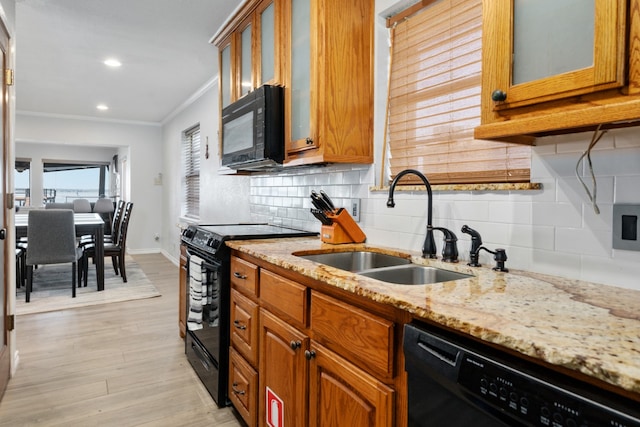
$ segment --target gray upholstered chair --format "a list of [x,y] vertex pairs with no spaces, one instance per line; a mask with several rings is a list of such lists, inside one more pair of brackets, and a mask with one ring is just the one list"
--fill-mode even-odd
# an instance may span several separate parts
[[73,211],[76,213],[91,213],[92,211],[91,205],[89,201],[86,199],[74,199],[73,202]]
[[29,211],[27,232],[28,242],[28,248],[25,261],[27,273],[26,288],[26,302],[30,302],[30,294],[32,290],[34,266],[38,265],[72,263],[72,297],[76,297],[76,272],[82,274],[83,252],[82,248],[77,248],[75,235],[74,214],[73,210],[57,209]]

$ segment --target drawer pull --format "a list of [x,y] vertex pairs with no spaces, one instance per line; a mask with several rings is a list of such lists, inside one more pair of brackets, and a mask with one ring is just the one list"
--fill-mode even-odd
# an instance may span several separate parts
[[242,274],[239,272],[234,272],[234,276],[235,278],[244,280],[247,279],[247,276]]
[[313,350],[305,350],[305,358],[308,360],[310,360],[316,357],[316,352]]
[[294,350],[295,350],[301,347],[301,341],[291,341],[290,344],[291,349]]
[[247,329],[246,325],[241,324],[238,320],[234,320],[234,327],[241,330],[245,330]]
[[234,393],[238,395],[243,395],[247,393],[243,390],[241,390],[237,389],[238,383],[236,382],[235,381],[232,385],[232,389]]

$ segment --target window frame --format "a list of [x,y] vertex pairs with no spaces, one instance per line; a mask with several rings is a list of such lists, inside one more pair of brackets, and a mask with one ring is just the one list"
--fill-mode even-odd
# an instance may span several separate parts
[[181,215],[186,218],[197,220],[200,215],[200,181],[201,147],[200,124],[198,123],[182,132],[181,154],[182,166],[182,192]]

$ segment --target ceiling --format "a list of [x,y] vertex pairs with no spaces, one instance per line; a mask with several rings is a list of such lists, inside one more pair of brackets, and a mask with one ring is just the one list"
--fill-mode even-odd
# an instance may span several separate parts
[[[19,113],[37,113],[140,122],[160,123],[178,109],[193,95],[212,81],[217,74],[217,49],[208,42],[243,0],[16,0],[16,55],[15,74],[16,108]],[[109,69],[102,61],[112,57],[119,59],[123,66]],[[105,104],[110,108],[102,112],[95,107],[99,104]]]

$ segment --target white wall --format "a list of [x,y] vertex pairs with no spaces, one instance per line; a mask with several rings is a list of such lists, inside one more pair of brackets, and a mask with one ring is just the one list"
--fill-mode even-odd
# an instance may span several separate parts
[[120,159],[127,158],[128,169],[120,172],[127,175],[129,184],[122,192],[124,198],[134,203],[128,236],[127,245],[130,252],[134,253],[160,251],[160,244],[154,240],[154,235],[162,230],[162,185],[156,185],[154,180],[163,170],[163,162],[161,146],[161,127],[157,125],[103,121],[96,121],[39,115],[17,114],[15,132],[16,150],[20,151],[21,143],[37,143],[55,147],[64,146],[82,151],[83,147],[110,148],[118,151]]
[[[183,132],[196,124],[200,124],[201,138],[201,163],[200,180],[201,184],[200,201],[200,224],[215,223],[229,223],[246,222],[250,220],[249,207],[249,178],[245,176],[231,176],[219,174],[220,160],[218,138],[218,95],[217,80],[209,85],[196,99],[163,125],[163,146],[165,162],[164,169],[164,202],[163,210],[164,218],[162,230],[162,248],[171,256],[177,258],[179,251],[179,237],[180,229],[176,226],[187,222],[181,215],[182,190],[181,171],[181,144]],[[207,139],[209,146],[209,159],[205,158]]]

